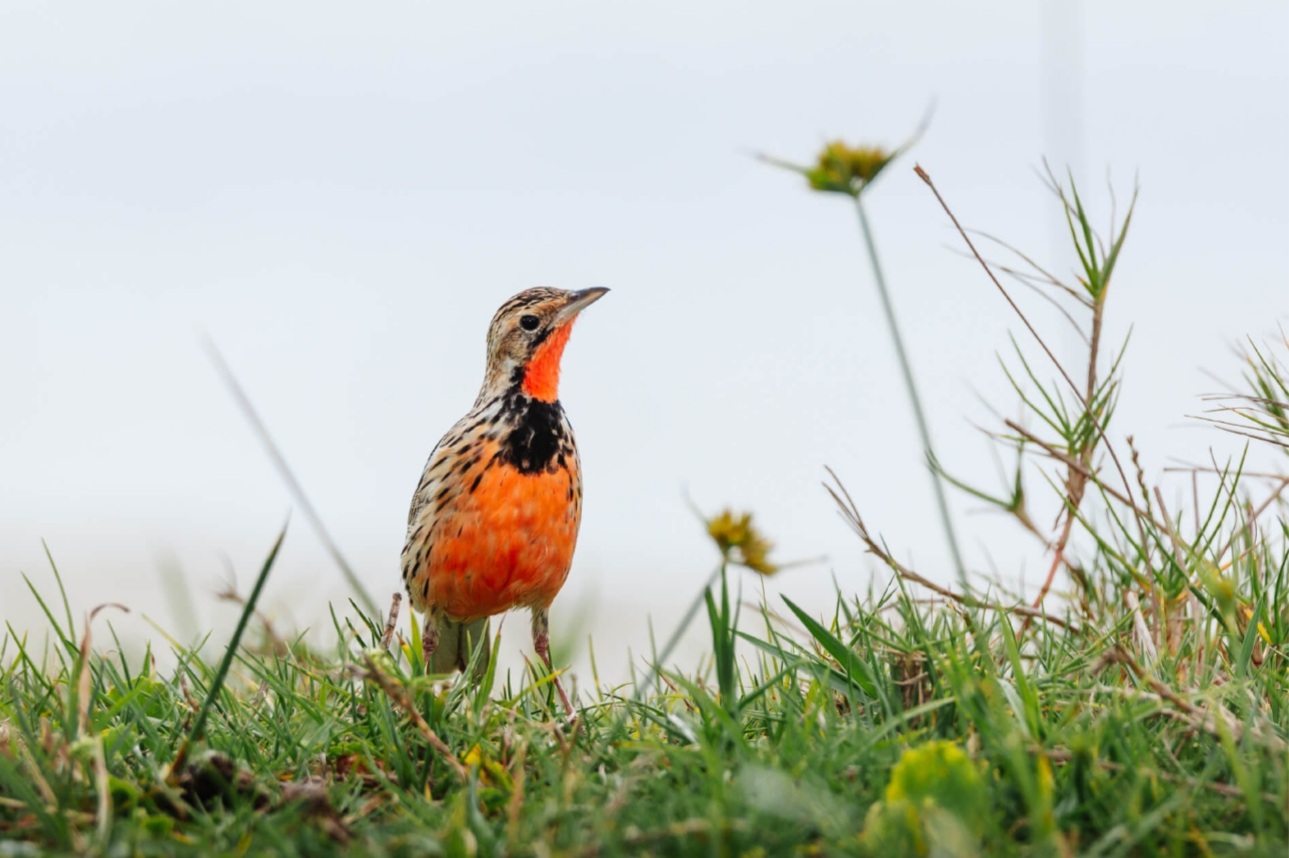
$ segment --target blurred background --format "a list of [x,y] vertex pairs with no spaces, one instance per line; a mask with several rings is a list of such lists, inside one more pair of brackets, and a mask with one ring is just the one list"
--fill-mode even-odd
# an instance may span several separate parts
[[[66,579],[74,615],[111,600],[135,610],[111,619],[125,645],[227,631],[239,610],[214,595],[232,579],[245,592],[295,503],[200,346],[203,333],[218,345],[368,590],[383,604],[400,585],[398,562],[410,496],[434,442],[470,406],[482,377],[486,323],[501,300],[533,284],[613,289],[582,318],[565,357],[562,398],[577,430],[586,478],[585,519],[572,577],[554,612],[555,631],[585,685],[588,634],[607,680],[669,632],[718,559],[694,510],[751,509],[782,560],[825,558],[764,580],[745,577],[746,595],[786,593],[813,610],[830,612],[835,588],[856,593],[887,580],[839,519],[820,483],[831,465],[897,556],[934,579],[951,575],[907,401],[847,199],[809,193],[800,178],[755,162],[753,151],[807,163],[827,139],[896,146],[935,103],[928,133],[866,196],[941,458],[956,475],[996,488],[999,478],[981,427],[1021,411],[996,362],[1018,324],[911,168],[923,164],[966,225],[991,232],[1063,275],[1075,266],[1056,203],[1035,174],[1045,160],[1076,177],[1099,221],[1108,223],[1112,186],[1122,212],[1136,180],[1142,194],[1110,299],[1107,345],[1131,338],[1114,437],[1135,434],[1148,480],[1168,480],[1166,465],[1232,455],[1241,441],[1191,419],[1240,367],[1233,350],[1246,337],[1276,337],[1289,312],[1289,7],[1284,2],[1137,4],[1095,2],[874,4],[840,3],[462,4],[51,4],[9,0],[0,14],[0,620],[39,636],[47,624],[21,573],[49,599],[57,595],[42,539]],[[327,606],[350,596],[339,573],[297,509],[262,607],[282,631],[330,629]],[[1033,586],[1048,568],[1040,546],[968,497],[951,497],[969,566],[978,574]],[[1077,367],[1082,346],[1050,307],[1029,299],[1036,323]],[[506,664],[528,646],[526,617],[507,621]]]

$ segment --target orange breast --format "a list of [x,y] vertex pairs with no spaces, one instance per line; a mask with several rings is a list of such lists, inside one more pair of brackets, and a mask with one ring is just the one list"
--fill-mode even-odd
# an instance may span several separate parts
[[429,602],[457,620],[475,619],[518,607],[549,607],[568,575],[580,521],[580,476],[574,459],[558,470],[526,474],[493,458],[494,446],[481,450],[476,464],[459,478],[460,491],[443,500],[434,518],[426,567],[429,584]]

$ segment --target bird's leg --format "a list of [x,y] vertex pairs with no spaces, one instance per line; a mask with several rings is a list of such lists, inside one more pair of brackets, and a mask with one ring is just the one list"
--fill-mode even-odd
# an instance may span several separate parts
[[395,592],[393,596],[387,620],[379,644],[381,649],[388,651],[392,641],[394,633],[396,629],[400,606],[403,594]]
[[437,650],[440,641],[438,618],[434,609],[430,608],[426,611],[423,624],[423,657],[427,672],[431,670],[432,657]]
[[576,716],[572,705],[562,686],[558,676],[553,669],[549,651],[549,623],[547,611],[543,609],[534,608],[532,612],[532,628],[534,649],[545,665],[552,677],[556,689],[568,716],[571,722]]

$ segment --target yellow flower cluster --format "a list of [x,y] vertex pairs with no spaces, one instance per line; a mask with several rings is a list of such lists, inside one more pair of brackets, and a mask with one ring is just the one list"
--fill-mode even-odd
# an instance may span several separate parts
[[898,152],[891,152],[880,147],[870,146],[850,146],[841,141],[828,142],[818,156],[816,165],[804,173],[811,188],[819,191],[844,193],[855,196],[867,184],[871,182],[893,159]]
[[744,566],[762,575],[774,575],[780,568],[767,558],[774,545],[754,528],[751,513],[743,513],[736,516],[731,510],[727,509],[707,521],[707,530],[726,561]]
[[896,148],[868,145],[852,145],[840,140],[834,140],[826,143],[811,166],[800,165],[764,154],[758,155],[759,159],[768,164],[803,175],[811,189],[822,192],[840,193],[856,198],[868,187],[887,166],[917,142],[929,123],[930,117],[929,111],[910,138]]

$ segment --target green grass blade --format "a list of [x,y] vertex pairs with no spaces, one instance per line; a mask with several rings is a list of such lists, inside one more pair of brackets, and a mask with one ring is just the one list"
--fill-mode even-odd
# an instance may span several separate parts
[[201,738],[212,706],[221,691],[237,652],[242,637],[248,625],[285,537],[287,529],[284,525],[264,563],[251,592],[247,599],[237,625],[205,698],[189,731],[186,744],[190,745]]

